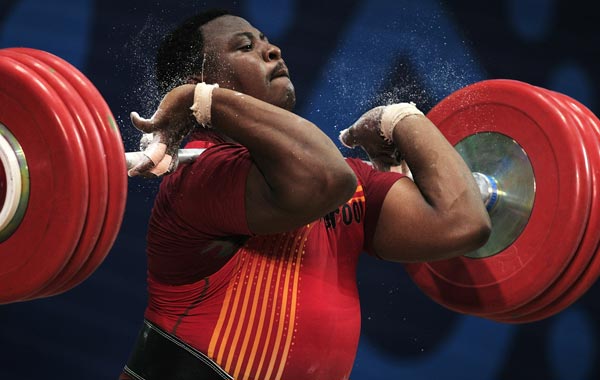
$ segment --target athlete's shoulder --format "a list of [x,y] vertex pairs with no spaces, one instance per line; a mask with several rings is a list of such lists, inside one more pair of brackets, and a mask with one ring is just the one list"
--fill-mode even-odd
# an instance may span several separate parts
[[357,175],[360,177],[367,175],[374,170],[375,170],[372,164],[368,161],[363,160],[358,158],[346,157],[346,162],[355,173]]

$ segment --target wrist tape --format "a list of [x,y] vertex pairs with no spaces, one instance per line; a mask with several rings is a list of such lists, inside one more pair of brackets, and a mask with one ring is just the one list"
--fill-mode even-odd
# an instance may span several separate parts
[[210,85],[203,82],[196,84],[194,92],[194,103],[190,108],[197,122],[205,127],[209,127],[211,120],[211,113],[212,93],[215,88],[219,87],[218,84],[214,84]]
[[393,131],[397,124],[403,119],[408,116],[415,115],[424,115],[415,105],[415,103],[412,102],[408,103],[399,103],[386,106],[383,111],[380,126],[380,132],[387,142],[393,143]]

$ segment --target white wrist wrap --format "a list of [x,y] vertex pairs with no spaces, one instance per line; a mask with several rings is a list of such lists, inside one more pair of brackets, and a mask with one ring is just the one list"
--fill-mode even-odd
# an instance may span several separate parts
[[211,118],[211,114],[212,92],[215,88],[219,87],[218,84],[210,85],[202,82],[197,84],[195,88],[194,95],[194,102],[191,108],[194,116],[198,123],[206,127],[210,126]]
[[412,102],[408,103],[399,103],[386,106],[383,111],[380,126],[381,135],[389,142],[393,142],[393,131],[397,124],[399,122],[407,116],[416,115],[424,115],[415,105],[415,103]]

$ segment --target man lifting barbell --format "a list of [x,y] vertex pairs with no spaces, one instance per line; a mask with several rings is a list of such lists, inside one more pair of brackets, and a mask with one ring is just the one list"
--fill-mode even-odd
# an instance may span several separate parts
[[[159,175],[175,166],[173,158],[181,140],[192,130],[189,147],[206,149],[198,159],[164,178],[151,215],[148,237],[149,300],[145,323],[125,371],[131,378],[210,378],[218,378],[261,379],[346,379],[350,375],[360,330],[360,311],[355,277],[358,254],[363,251],[391,261],[429,261],[453,257],[474,250],[486,242],[491,225],[470,169],[439,131],[412,103],[373,108],[340,136],[345,145],[363,147],[379,171],[357,159],[344,159],[332,142],[313,124],[290,112],[295,104],[295,92],[279,49],[244,19],[221,13],[204,13],[189,20],[171,34],[159,49],[157,76],[162,89],[172,88],[150,120],[131,115],[136,127],[146,133],[155,132],[154,140],[146,150],[148,158],[129,171],[133,175]],[[387,172],[391,165],[398,165],[401,155],[412,169],[414,182],[396,173]],[[200,127],[191,122],[192,111]]]
[[[545,319],[571,305],[594,283],[600,272],[600,214],[597,209],[600,122],[585,106],[565,95],[512,80],[489,80],[470,85],[446,97],[424,117],[414,105],[406,103],[371,109],[340,137],[345,145],[363,147],[377,170],[359,160],[342,158],[333,144],[315,125],[291,112],[296,96],[280,51],[245,20],[222,12],[209,12],[192,18],[164,41],[158,56],[158,77],[166,97],[150,121],[133,114],[134,124],[142,131],[155,133],[147,150],[126,155],[133,175],[154,176],[174,172],[164,178],[153,210],[148,237],[149,301],[144,324],[125,371],[135,378],[343,378],[348,376],[356,349],[360,317],[354,275],[358,255],[362,250],[387,260],[403,261],[414,282],[432,299],[453,310],[511,324]],[[0,49],[0,221],[0,303],[18,302],[62,293],[81,283],[101,264],[116,238],[124,211],[127,180],[123,144],[110,110],[94,86],[74,67],[54,55],[32,48]],[[414,181],[386,170],[402,158],[411,166]],[[191,132],[188,147],[204,152],[194,159],[187,150],[178,170],[180,141]],[[489,220],[482,206],[486,206],[493,225],[489,241]]]

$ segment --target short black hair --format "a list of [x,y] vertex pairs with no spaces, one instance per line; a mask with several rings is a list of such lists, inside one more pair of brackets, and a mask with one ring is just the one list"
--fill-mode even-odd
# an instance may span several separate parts
[[156,59],[156,78],[159,90],[162,96],[172,89],[186,82],[188,78],[201,70],[203,55],[204,42],[202,33],[200,29],[203,25],[219,17],[230,14],[227,10],[221,9],[211,9],[195,15],[187,19],[165,36],[158,48]]

